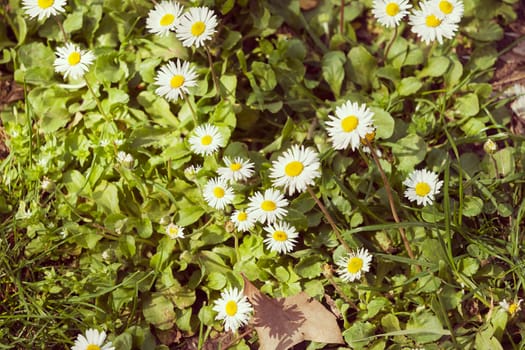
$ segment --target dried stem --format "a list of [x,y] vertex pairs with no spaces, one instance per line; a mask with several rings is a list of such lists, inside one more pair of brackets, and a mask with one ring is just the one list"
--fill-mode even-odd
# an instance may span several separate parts
[[317,197],[313,191],[309,186],[307,186],[307,190],[318,206],[331,226],[336,236],[339,241],[345,248],[348,252],[352,252],[352,250],[343,238],[339,230],[336,225],[334,220],[324,205]]
[[58,16],[53,16],[55,19],[56,23],[57,23],[64,38],[64,42],[66,43],[68,42],[68,38],[66,33],[61,22],[57,17]]
[[[387,177],[381,165],[376,153],[375,149],[372,145],[369,140],[365,138],[366,145],[370,148],[370,153],[380,173],[387,194],[391,212],[396,223],[401,223],[396,209],[393,195],[392,190]],[[399,231],[406,250],[408,255],[411,259],[415,260],[415,256],[411,248],[405,232],[403,227],[399,226]],[[420,266],[416,264],[416,269],[419,273],[421,270]]]

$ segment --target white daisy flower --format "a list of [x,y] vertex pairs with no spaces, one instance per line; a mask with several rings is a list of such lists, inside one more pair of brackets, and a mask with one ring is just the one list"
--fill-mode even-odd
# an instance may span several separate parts
[[202,171],[202,166],[200,165],[190,165],[184,169],[184,174],[187,179],[191,181],[195,180],[197,177],[197,176],[201,169]]
[[339,150],[346,149],[349,145],[353,151],[354,150],[359,147],[360,139],[374,130],[373,123],[373,112],[369,110],[365,104],[360,105],[359,104],[349,101],[336,108],[335,115],[337,116],[329,116],[330,120],[326,122],[328,126],[327,130],[334,148],[334,149]]
[[181,41],[183,46],[190,47],[194,45],[197,47],[204,46],[204,42],[210,39],[216,31],[216,27],[218,23],[214,11],[206,7],[196,7],[188,9],[190,10],[185,13],[176,26],[176,36]]
[[431,4],[438,13],[445,17],[449,20],[454,23],[458,23],[460,22],[464,12],[464,3],[460,0],[431,0]]
[[267,247],[270,251],[275,252],[282,254],[286,254],[292,251],[296,243],[296,239],[299,235],[294,227],[285,222],[278,222],[273,225],[268,225],[263,229],[268,233],[264,241]]
[[436,40],[442,45],[444,38],[449,39],[453,38],[458,28],[457,23],[453,22],[449,18],[444,16],[438,11],[428,2],[421,2],[420,5],[421,9],[413,11],[409,19],[409,23],[412,27],[411,30],[416,34],[427,44]]
[[54,16],[65,11],[64,7],[68,1],[64,0],[22,0],[22,8],[30,18],[38,17],[38,20],[46,19],[51,16]]
[[233,190],[224,179],[220,178],[213,178],[208,181],[204,188],[203,192],[203,196],[209,205],[214,208],[219,210],[223,210],[226,206],[232,202],[234,198],[234,194]]
[[220,176],[228,181],[237,182],[246,180],[251,177],[254,173],[254,164],[248,160],[245,160],[240,157],[237,157],[233,160],[228,157],[224,157],[223,159],[226,166],[224,167],[218,167],[217,172]]
[[315,179],[321,176],[320,167],[320,163],[318,154],[312,147],[304,148],[304,146],[293,145],[293,146],[272,162],[272,167],[270,170],[270,176],[272,179],[272,184],[277,187],[283,187],[285,191],[288,190],[288,194],[292,195],[296,192],[301,192],[305,191],[308,185],[313,185]]
[[372,12],[378,21],[384,26],[389,27],[393,27],[397,26],[402,19],[408,14],[408,10],[413,6],[406,0],[374,0]]
[[215,126],[207,123],[199,126],[195,128],[194,133],[189,139],[190,147],[191,151],[197,154],[202,155],[210,155],[216,152],[219,148],[223,146],[224,139],[218,128]]
[[106,338],[106,334],[104,331],[100,332],[95,329],[88,329],[85,334],[85,336],[81,334],[78,335],[72,348],[72,350],[112,350],[116,349],[112,346],[112,342],[107,342],[104,346],[104,342]]
[[253,213],[247,211],[241,210],[237,210],[232,214],[231,218],[231,222],[232,221],[237,231],[242,232],[246,232],[252,229],[255,225],[256,220],[253,214]]
[[338,273],[343,280],[348,282],[352,282],[361,278],[361,274],[369,271],[370,265],[372,259],[372,255],[368,253],[368,249],[362,248],[355,252],[351,252],[346,256],[340,259],[336,264],[340,267],[337,270]]
[[404,193],[405,197],[411,201],[416,201],[418,205],[426,206],[428,204],[432,204],[434,200],[434,196],[439,193],[439,191],[443,184],[443,181],[438,180],[438,175],[431,171],[424,169],[420,170],[414,170],[403,183],[407,188]]
[[189,62],[177,59],[175,63],[171,61],[161,67],[158,72],[155,78],[155,84],[159,86],[154,92],[160,96],[164,97],[169,101],[173,101],[178,100],[179,96],[182,98],[184,94],[188,94],[189,92],[188,88],[195,86],[197,75],[194,68],[190,66]]
[[168,236],[172,239],[180,238],[184,238],[184,227],[179,226],[172,223],[170,223],[166,228],[166,235]]
[[263,223],[268,222],[269,224],[273,223],[277,220],[281,219],[286,215],[288,211],[286,208],[288,206],[289,202],[279,190],[273,189],[266,189],[263,195],[260,191],[257,192],[249,198],[248,210],[255,218],[259,222]]
[[63,74],[66,80],[70,75],[72,79],[77,79],[83,76],[89,69],[89,67],[95,59],[94,54],[89,50],[82,50],[74,44],[70,43],[66,43],[64,47],[58,47],[56,50],[56,58],[54,63],[55,71]]
[[225,330],[235,332],[241,326],[247,324],[250,318],[250,314],[253,312],[253,308],[246,297],[236,288],[229,288],[222,292],[220,298],[214,302],[213,310],[217,312],[216,320],[224,320]]
[[504,300],[500,302],[499,305],[512,316],[514,316],[517,312],[521,311],[521,306],[520,306],[523,301],[523,299],[520,299],[516,302],[508,303],[505,298]]
[[130,154],[123,151],[119,151],[116,156],[116,158],[117,162],[127,168],[132,168],[134,165],[134,157]]
[[161,36],[165,36],[171,31],[169,30],[174,30],[177,23],[180,19],[180,17],[183,11],[183,7],[177,2],[169,1],[163,1],[156,4],[153,9],[149,11],[148,16],[146,20],[146,27],[150,33],[155,34]]

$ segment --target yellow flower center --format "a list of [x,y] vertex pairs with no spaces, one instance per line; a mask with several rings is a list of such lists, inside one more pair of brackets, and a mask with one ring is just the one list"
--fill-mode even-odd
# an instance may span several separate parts
[[161,26],[168,26],[172,24],[175,18],[176,17],[172,14],[168,14],[170,13],[166,14],[161,18],[159,23],[160,23]]
[[288,237],[286,233],[284,231],[278,230],[274,232],[272,236],[275,241],[282,242],[286,241]]
[[98,345],[92,344],[88,344],[88,347],[87,345],[86,350],[101,350],[101,349]]
[[393,17],[399,13],[399,6],[398,4],[394,2],[389,2],[391,3],[388,3],[385,9],[386,14]]
[[191,34],[194,36],[199,36],[205,31],[206,27],[205,23],[201,21],[196,21],[191,27]]
[[225,192],[223,188],[218,186],[213,189],[213,193],[216,198],[223,198],[225,194]]
[[241,169],[242,165],[241,163],[231,163],[229,167],[231,171],[237,171]]
[[239,212],[237,216],[237,220],[241,222],[247,220],[247,213],[245,212]]
[[171,78],[170,82],[170,86],[175,89],[176,88],[178,88],[183,85],[185,81],[184,76],[180,75],[175,75]]
[[440,1],[439,6],[440,10],[444,13],[448,15],[449,14],[454,10],[454,8],[453,4],[448,1],[444,0],[442,1]]
[[237,304],[234,300],[230,300],[226,303],[225,310],[226,314],[229,316],[234,316],[237,312],[238,308]]
[[418,196],[423,197],[427,195],[430,191],[431,190],[430,185],[424,182],[418,182],[415,187],[415,191]]
[[297,161],[291,161],[293,162],[289,162],[285,167],[285,174],[288,176],[293,177],[297,176],[301,174],[304,168],[304,166],[301,162]]
[[363,266],[363,261],[361,258],[357,257],[353,257],[348,261],[347,270],[348,272],[354,274],[358,273],[362,268]]
[[81,58],[81,56],[79,52],[73,51],[68,57],[68,61],[69,65],[73,66],[78,64],[80,62]]
[[50,7],[54,4],[54,0],[38,0],[38,6],[42,9],[46,9]]
[[172,236],[177,236],[179,230],[178,227],[174,226],[170,226],[169,231],[169,235]]
[[508,312],[512,315],[514,315],[519,309],[519,304],[515,303],[511,303],[508,308]]
[[212,138],[210,135],[206,135],[201,138],[201,144],[205,146],[207,146],[211,144],[213,139]]
[[341,122],[341,126],[344,132],[350,132],[356,129],[359,123],[359,119],[355,116],[353,115],[352,115],[345,117]]
[[273,211],[277,208],[276,203],[270,200],[264,200],[261,204],[261,209],[265,211]]
[[432,14],[426,17],[426,25],[429,27],[433,27],[433,28],[437,27],[441,24],[441,20],[436,17],[436,16]]

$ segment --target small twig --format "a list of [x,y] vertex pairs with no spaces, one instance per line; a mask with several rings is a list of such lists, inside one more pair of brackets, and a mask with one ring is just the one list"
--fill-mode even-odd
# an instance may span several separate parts
[[[367,138],[364,138],[364,141],[370,149],[370,153],[380,173],[387,194],[391,212],[396,223],[401,223],[396,209],[393,195],[392,190],[387,177],[381,165],[376,153],[375,149]],[[415,256],[411,248],[405,232],[403,227],[399,226],[399,231],[406,250],[409,257],[413,260],[415,260]],[[421,271],[421,267],[418,265],[416,265],[416,269],[419,273]]]
[[341,234],[339,230],[336,225],[334,220],[324,205],[317,197],[313,191],[308,185],[307,189],[309,193],[323,213],[325,217],[331,226],[336,236],[339,241],[345,248],[348,252],[352,252],[352,250],[344,239],[343,239]]

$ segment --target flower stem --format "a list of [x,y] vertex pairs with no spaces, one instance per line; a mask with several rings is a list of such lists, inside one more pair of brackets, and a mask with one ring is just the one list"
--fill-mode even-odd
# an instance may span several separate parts
[[66,43],[68,42],[68,38],[66,33],[61,22],[57,17],[58,16],[53,16],[55,19],[56,23],[57,23],[64,38],[64,42]]
[[[375,149],[369,140],[365,138],[365,142],[370,149],[370,153],[380,173],[387,195],[392,215],[396,223],[400,223],[401,222],[398,215],[397,210],[395,206],[392,190],[387,177],[381,165],[377,155]],[[411,248],[405,232],[403,227],[399,226],[399,231],[406,250],[409,257],[413,260],[415,260],[415,256]],[[416,269],[419,273],[421,270],[420,266],[416,264]]]
[[103,109],[100,101],[93,88],[88,79],[84,76],[84,79],[88,88],[93,96],[96,102],[98,108],[101,114],[103,115],[106,120],[108,120],[108,116],[106,114]]
[[341,0],[340,5],[340,16],[339,20],[340,24],[339,30],[341,35],[343,35],[344,29],[344,4],[345,0]]
[[212,79],[214,83],[217,93],[220,97],[221,93],[219,82],[217,77],[213,68],[213,60],[208,46],[206,45],[205,44],[205,48],[207,55],[211,73],[212,75]]
[[333,270],[330,264],[325,264],[323,268],[323,274],[325,277],[330,283],[342,298],[352,307],[356,310],[358,311],[359,309],[357,305],[351,300],[346,296],[342,289],[338,286],[333,277]]
[[188,105],[191,112],[195,127],[198,126],[198,118],[196,113],[193,107],[189,98],[185,93],[181,92],[182,95],[184,99]]
[[396,24],[394,27],[394,32],[392,37],[387,46],[385,50],[384,59],[385,63],[387,61],[389,52],[396,38],[398,33],[398,28]]
[[331,226],[336,236],[339,241],[345,248],[348,252],[352,252],[352,250],[349,246],[347,242],[343,239],[341,234],[339,230],[336,225],[334,220],[322,202],[318,199],[316,195],[313,191],[309,186],[307,186],[307,190],[318,206]]

